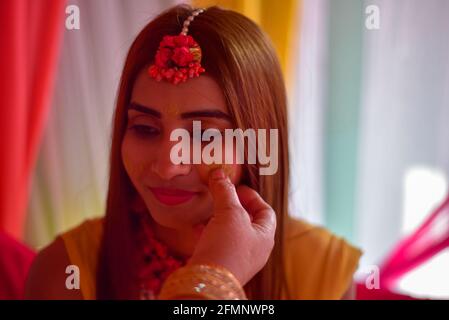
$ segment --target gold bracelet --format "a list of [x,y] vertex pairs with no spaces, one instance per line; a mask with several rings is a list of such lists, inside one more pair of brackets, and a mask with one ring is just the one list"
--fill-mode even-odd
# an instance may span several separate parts
[[245,293],[239,282],[231,272],[221,266],[206,264],[196,264],[182,267],[175,271],[167,278],[162,287],[158,299],[165,300],[190,297],[211,300],[247,300]]

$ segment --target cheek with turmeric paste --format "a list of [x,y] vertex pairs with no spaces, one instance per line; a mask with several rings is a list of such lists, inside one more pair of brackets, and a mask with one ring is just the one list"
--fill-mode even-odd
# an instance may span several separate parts
[[215,170],[221,168],[224,172],[226,176],[228,176],[233,184],[236,185],[240,183],[243,167],[242,163],[238,165],[236,155],[237,153],[235,149],[230,153],[234,156],[232,163],[225,163],[225,156],[227,153],[227,148],[234,148],[233,144],[228,146],[223,143],[222,148],[222,155],[221,164],[207,164],[203,163],[197,166],[199,175],[201,180],[204,184],[208,185],[209,177],[210,173]]
[[230,178],[231,182],[235,184],[238,183],[239,177],[239,165],[233,164],[212,164],[210,165],[202,164],[198,166],[198,172],[201,180],[204,184],[208,184],[209,176],[210,173],[216,169],[221,168],[222,168],[225,174],[226,175]]

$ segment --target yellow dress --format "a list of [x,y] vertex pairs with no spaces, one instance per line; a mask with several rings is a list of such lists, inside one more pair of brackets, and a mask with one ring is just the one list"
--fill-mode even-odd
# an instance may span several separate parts
[[[286,271],[288,283],[293,299],[340,299],[350,285],[354,273],[358,266],[358,262],[362,252],[348,243],[343,239],[334,235],[324,228],[310,224],[302,220],[290,218],[286,232]],[[77,265],[80,270],[80,287],[84,299],[96,299],[96,271],[99,251],[103,229],[103,217],[87,220],[77,227],[66,232],[61,235],[65,245],[71,264]]]

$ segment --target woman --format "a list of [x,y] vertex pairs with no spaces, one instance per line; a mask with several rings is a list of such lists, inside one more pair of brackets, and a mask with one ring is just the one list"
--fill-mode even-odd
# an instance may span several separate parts
[[[30,273],[27,286],[28,297],[43,299],[156,299],[194,298],[207,299],[337,299],[350,296],[353,275],[361,252],[324,229],[288,217],[288,181],[289,169],[285,88],[279,64],[273,48],[267,37],[256,24],[238,13],[213,7],[203,11],[194,10],[187,6],[176,6],[157,17],[142,30],[130,48],[121,78],[115,115],[111,153],[110,178],[105,218],[90,220],[60,236],[38,255]],[[232,164],[219,167],[206,165],[202,162],[194,164],[174,164],[170,155],[176,143],[169,138],[173,130],[180,128],[192,131],[193,121],[201,121],[202,129],[215,129],[221,132],[231,128],[278,129],[278,168],[274,175],[259,175],[260,164]],[[76,265],[80,272],[80,290],[67,290],[65,269],[69,265]]]

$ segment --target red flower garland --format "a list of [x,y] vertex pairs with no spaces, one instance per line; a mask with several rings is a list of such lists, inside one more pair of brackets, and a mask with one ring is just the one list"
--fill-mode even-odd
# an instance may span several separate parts
[[149,220],[145,215],[149,213],[138,213],[140,216],[139,222],[138,243],[140,251],[142,255],[141,259],[142,263],[138,275],[140,286],[140,299],[147,300],[156,299],[165,280],[169,275],[177,269],[185,265],[186,260],[172,254],[166,245],[156,239]]
[[201,65],[201,49],[197,42],[189,35],[180,34],[175,36],[164,36],[160,43],[156,54],[154,63],[149,67],[148,72],[150,76],[158,81],[158,82],[164,79],[176,85],[181,82],[185,82],[187,79],[197,77],[206,70]]

